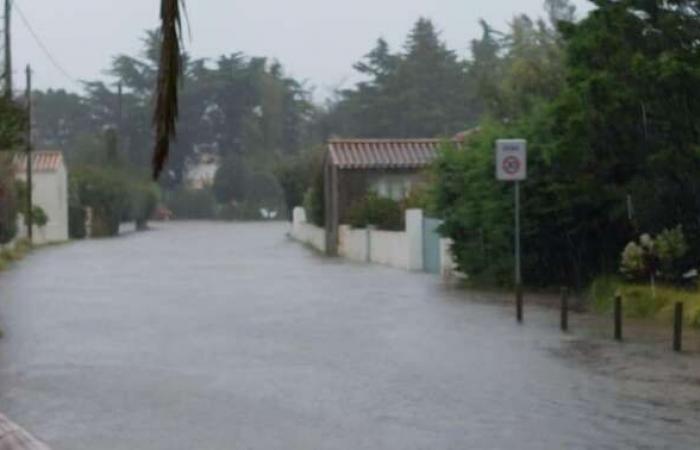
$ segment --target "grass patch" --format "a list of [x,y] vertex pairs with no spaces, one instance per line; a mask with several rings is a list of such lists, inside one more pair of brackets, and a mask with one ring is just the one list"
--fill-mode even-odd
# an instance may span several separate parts
[[667,285],[657,285],[654,293],[649,284],[630,283],[613,276],[606,276],[597,278],[592,284],[589,291],[589,300],[593,310],[600,313],[605,313],[612,310],[614,296],[619,293],[623,296],[624,315],[629,318],[652,319],[667,322],[672,320],[675,304],[681,301],[684,305],[684,318],[687,324],[696,328],[700,328],[700,290],[696,287],[685,289]]

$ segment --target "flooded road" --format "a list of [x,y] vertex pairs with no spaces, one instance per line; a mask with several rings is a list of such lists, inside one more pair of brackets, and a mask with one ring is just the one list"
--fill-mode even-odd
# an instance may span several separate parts
[[490,303],[476,294],[447,290],[432,276],[322,259],[285,237],[285,224],[160,224],[154,231],[111,240],[82,242],[39,251],[0,277],[0,325],[7,335],[0,343],[0,410],[50,443],[55,450],[132,450],[253,449],[257,450],[372,449],[697,449],[700,441],[700,356],[678,356],[646,347],[558,334],[556,311],[529,309],[526,326],[515,326],[510,306]]

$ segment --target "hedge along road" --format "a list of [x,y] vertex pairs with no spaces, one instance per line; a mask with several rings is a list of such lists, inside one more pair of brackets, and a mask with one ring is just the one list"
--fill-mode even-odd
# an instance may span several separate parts
[[627,344],[621,345],[559,335],[556,311],[529,309],[525,327],[515,326],[511,307],[486,301],[475,294],[447,290],[432,276],[324,259],[286,238],[284,224],[239,224],[186,223],[157,226],[156,230],[112,240],[87,241],[39,251],[0,277],[0,322],[7,335],[0,343],[0,409],[58,449],[301,449],[509,449],[696,448],[700,419],[699,359]]

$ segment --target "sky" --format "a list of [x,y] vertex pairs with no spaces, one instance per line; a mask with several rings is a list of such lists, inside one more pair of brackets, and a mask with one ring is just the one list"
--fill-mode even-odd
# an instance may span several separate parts
[[[480,36],[479,19],[483,18],[497,28],[503,28],[516,13],[526,13],[534,17],[542,15],[542,0],[193,0],[187,0],[191,35],[185,42],[187,51],[195,57],[215,58],[220,55],[240,51],[253,56],[266,56],[279,60],[291,76],[306,81],[317,97],[323,97],[340,86],[347,86],[357,79],[351,66],[371,50],[378,38],[383,36],[396,50],[400,48],[414,22],[422,16],[432,19],[451,48],[463,56],[468,56],[469,41]],[[13,0],[18,10],[13,15],[13,40],[15,89],[24,87],[24,67],[30,62],[34,73],[34,86],[40,89],[59,88],[80,91],[80,80],[107,79],[105,72],[114,54],[138,54],[145,30],[158,26],[159,0]],[[20,10],[53,59],[54,64],[33,37],[20,16]],[[586,0],[573,0],[582,15],[589,8]]]

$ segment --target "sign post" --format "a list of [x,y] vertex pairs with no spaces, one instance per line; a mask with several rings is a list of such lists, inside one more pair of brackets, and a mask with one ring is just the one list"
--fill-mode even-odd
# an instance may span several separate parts
[[521,202],[520,182],[527,179],[527,141],[520,139],[502,139],[497,141],[496,146],[496,163],[497,179],[501,181],[510,182],[514,183],[514,191],[515,213],[514,221],[515,225],[515,278],[517,321],[523,323],[523,286],[521,256]]

